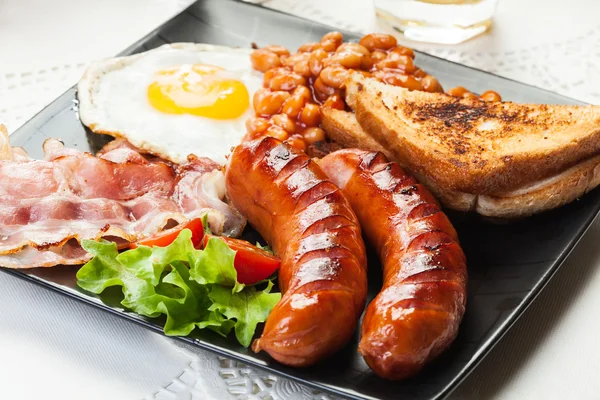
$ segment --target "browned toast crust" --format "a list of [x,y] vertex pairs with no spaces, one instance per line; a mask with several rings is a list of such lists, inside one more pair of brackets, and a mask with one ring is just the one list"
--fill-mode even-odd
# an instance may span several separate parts
[[550,178],[548,183],[543,181],[536,184],[529,185],[514,191],[496,195],[479,195],[476,204],[474,211],[482,215],[493,217],[508,218],[521,217],[530,215],[562,206],[578,199],[586,193],[600,185],[600,156],[595,156],[572,167],[562,173]]
[[422,175],[430,177],[442,187],[461,192],[484,194],[507,191],[561,172],[583,160],[600,154],[600,106],[584,106],[525,105],[510,103],[492,103],[474,99],[459,99],[451,96],[406,90],[381,83],[375,80],[355,76],[347,84],[348,103],[354,106],[356,117],[361,127],[394,155],[395,159]]

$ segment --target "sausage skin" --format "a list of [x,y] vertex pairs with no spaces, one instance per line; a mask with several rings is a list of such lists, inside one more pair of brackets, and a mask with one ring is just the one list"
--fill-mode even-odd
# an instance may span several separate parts
[[465,256],[458,242],[457,233],[431,193],[413,178],[405,173],[398,164],[389,162],[383,154],[353,149],[337,151],[326,156],[318,163],[333,182],[341,188],[357,215],[366,240],[372,244],[381,258],[384,277],[382,290],[368,306],[362,324],[359,351],[372,370],[382,378],[397,380],[413,376],[427,363],[443,351],[455,338],[465,309],[467,276]]
[[273,250],[281,259],[279,282],[282,298],[269,314],[262,336],[253,343],[252,349],[257,352],[263,350],[281,363],[291,366],[309,366],[341,349],[351,338],[365,305],[367,288],[365,247],[356,215],[338,187],[329,181],[321,169],[306,155],[271,137],[243,143],[234,149],[226,170],[226,186],[230,199],[236,207],[271,246]]

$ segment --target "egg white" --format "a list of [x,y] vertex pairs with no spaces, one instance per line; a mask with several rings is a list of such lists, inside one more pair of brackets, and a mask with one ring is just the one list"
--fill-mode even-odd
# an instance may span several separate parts
[[150,105],[147,95],[147,88],[155,79],[155,73],[163,69],[184,64],[207,64],[224,68],[229,76],[243,82],[247,89],[251,100],[254,92],[262,86],[262,75],[253,69],[249,57],[251,50],[204,44],[176,43],[162,46],[153,50],[130,56],[109,59],[94,63],[88,68],[78,84],[79,114],[80,120],[94,132],[125,138],[136,147],[177,163],[185,162],[189,154],[209,158],[224,164],[232,146],[239,144],[246,131],[245,120],[254,114],[251,106],[237,119],[219,120],[187,114],[169,114],[160,112]]

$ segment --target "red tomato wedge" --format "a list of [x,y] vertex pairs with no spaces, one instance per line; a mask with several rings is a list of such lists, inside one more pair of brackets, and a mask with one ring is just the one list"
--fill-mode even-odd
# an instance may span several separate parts
[[269,277],[280,267],[280,259],[266,251],[259,248],[244,240],[209,235],[205,235],[203,245],[205,248],[210,238],[217,238],[224,241],[232,250],[236,251],[234,262],[234,266],[237,273],[237,281],[244,284],[253,284]]
[[134,249],[140,245],[143,245],[151,247],[155,246],[164,247],[172,243],[183,229],[190,229],[192,233],[192,237],[191,239],[195,248],[199,248],[202,243],[204,235],[204,227],[200,218],[196,218],[170,229],[160,232],[153,236],[134,243],[130,243],[130,248]]

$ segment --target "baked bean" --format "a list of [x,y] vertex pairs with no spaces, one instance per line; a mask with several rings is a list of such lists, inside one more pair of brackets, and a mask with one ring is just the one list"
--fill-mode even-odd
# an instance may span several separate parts
[[[394,60],[387,58],[383,60],[378,62],[375,66],[375,68],[379,70],[394,69],[399,69],[405,65],[402,64],[404,60]],[[409,58],[405,56],[405,59],[409,59]]]
[[309,67],[309,63],[308,60],[302,60],[293,65],[293,71],[299,75],[305,77],[309,77],[312,75]]
[[265,132],[269,127],[269,120],[264,118],[256,117],[251,117],[246,120],[246,128],[248,133],[252,135],[260,134]]
[[278,126],[274,125],[273,125],[264,133],[267,135],[283,141],[287,139],[289,135],[285,130]]
[[263,78],[263,87],[267,88],[270,86],[270,82],[275,76],[288,74],[289,73],[289,69],[285,67],[277,67],[279,68],[274,68],[269,70],[264,73]]
[[394,53],[396,54],[408,56],[413,59],[415,58],[415,54],[413,50],[409,48],[402,46],[398,46],[389,51],[391,52],[389,53]]
[[403,62],[407,62],[403,65],[405,66],[402,68],[406,73],[411,74],[415,71],[416,68],[414,64],[413,59],[408,56],[398,56],[402,58]]
[[371,56],[372,55],[365,55],[361,58],[360,69],[364,71],[368,71],[371,70],[375,62],[373,60]]
[[267,89],[261,88],[254,93],[253,100],[253,106],[257,115],[270,115],[277,114],[287,100],[291,97],[289,93],[284,91],[277,91],[273,92]]
[[286,91],[290,91],[294,90],[298,86],[307,84],[305,78],[300,75],[293,72],[289,72],[288,74],[277,75],[270,80],[269,88],[274,91],[279,91],[281,90]]
[[259,49],[252,52],[250,57],[253,68],[261,72],[265,72],[273,68],[279,67],[281,64],[281,62],[278,55],[272,52],[263,49]]
[[320,42],[323,43],[328,41],[332,41],[336,43],[337,43],[337,47],[341,45],[343,41],[343,36],[340,32],[336,31],[333,31],[326,34],[321,38]]
[[333,40],[326,40],[321,42],[321,47],[324,51],[329,52],[333,52],[337,49],[339,45],[340,44]]
[[306,127],[311,127],[318,126],[320,122],[321,118],[320,111],[320,107],[316,104],[311,103],[307,103],[302,110],[299,118],[301,123]]
[[280,127],[289,133],[293,133],[295,130],[295,124],[294,122],[287,114],[283,113],[284,114],[277,114],[272,116],[271,119],[272,124]]
[[461,86],[459,86],[448,90],[446,93],[452,96],[457,97],[463,97],[463,95],[469,91],[465,88]]
[[325,133],[323,129],[317,127],[313,127],[311,128],[307,128],[303,133],[303,137],[305,142],[309,145],[319,141],[324,141],[325,139]]
[[[370,53],[364,46],[354,43],[343,43],[337,50],[335,55],[331,59],[343,66],[347,68],[355,69],[358,68],[370,69],[372,62],[370,57]],[[333,63],[327,63],[328,59],[324,61],[324,66],[331,65]]]
[[363,59],[364,55],[354,52],[349,51],[345,52],[337,53],[336,54],[322,61],[325,68],[326,67],[332,65],[340,65],[346,68],[355,69],[359,68]]
[[320,101],[324,101],[329,97],[335,94],[335,88],[331,87],[324,83],[320,77],[314,81],[313,85],[317,99]]
[[326,67],[328,66],[337,65],[341,65],[339,64],[339,60],[336,56],[336,53],[327,53],[327,56],[320,61],[321,69]]
[[343,85],[349,74],[348,70],[342,67],[336,66],[330,66],[332,67],[327,67],[322,70],[319,76],[320,80],[327,85],[335,89],[340,89]]
[[318,49],[310,53],[309,60],[309,67],[311,72],[313,76],[318,76],[323,68],[323,60],[327,58],[329,54],[322,49]]
[[305,101],[310,101],[312,98],[312,94],[310,90],[307,86],[301,85],[294,89],[294,90],[292,94],[294,96],[301,97],[305,99]]
[[374,62],[376,63],[386,58],[388,54],[382,51],[376,50],[371,53],[371,56]]
[[397,46],[397,42],[396,38],[390,35],[384,34],[380,34],[372,33],[374,34],[369,34],[360,39],[359,43],[365,47],[370,51],[379,50],[388,50],[392,48]]
[[323,107],[327,107],[336,109],[341,110],[345,110],[345,104],[342,98],[339,94],[335,94],[326,99],[327,100],[323,103]]
[[490,90],[485,92],[480,95],[480,99],[491,102],[498,102],[502,101],[501,97],[497,92],[493,91]]
[[301,112],[307,100],[303,96],[295,95],[291,95],[285,102],[282,107],[282,112],[286,114],[295,121]]
[[372,77],[372,73],[368,72],[370,71],[358,70],[352,70],[349,72],[353,73],[357,73],[367,78]]
[[369,55],[370,51],[364,46],[360,44],[348,42],[344,43],[337,48],[336,53],[346,52],[351,51],[351,52],[358,53],[364,55]]
[[386,71],[378,74],[378,78],[384,82],[392,85],[397,86],[403,87],[410,90],[423,90],[421,82],[411,75],[407,75],[390,71]]
[[479,100],[479,96],[471,92],[468,92],[468,91],[464,93],[462,97],[466,99],[468,99]]
[[287,139],[286,142],[287,143],[291,146],[298,150],[305,152],[306,150],[306,143],[301,134],[294,134]]
[[421,79],[427,76],[427,73],[423,70],[419,68],[416,68],[414,72],[411,74],[415,77]]
[[382,71],[388,69],[398,69],[400,65],[400,63],[396,60],[391,60],[387,58],[383,60],[378,62],[375,66],[376,69]]
[[377,65],[378,69],[384,69],[388,68],[397,69],[401,69],[407,73],[410,74],[414,72],[416,68],[414,64],[413,59],[405,55],[400,55],[396,53],[389,53],[386,59],[379,61]]
[[337,54],[333,54],[322,60],[322,67],[325,68],[331,66],[340,66],[339,58],[335,57],[337,56]]
[[273,77],[277,75],[277,69],[271,69],[267,71],[266,71],[263,76],[263,87],[268,88],[270,83],[270,81]]
[[309,53],[297,53],[286,57],[282,57],[281,62],[284,66],[292,67],[297,63],[303,60],[308,60],[309,56]]
[[321,48],[321,44],[319,43],[313,42],[315,43],[308,43],[304,44],[298,48],[297,52],[301,53],[305,53],[307,52],[309,53],[313,51]]
[[262,50],[263,50],[269,51],[276,54],[279,56],[289,56],[290,54],[289,50],[286,48],[282,46],[278,45],[270,45],[262,48]]
[[424,91],[432,93],[443,93],[443,89],[441,85],[437,80],[437,79],[430,75],[427,75],[421,79],[421,84],[422,86]]

